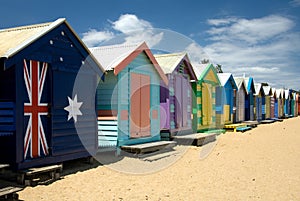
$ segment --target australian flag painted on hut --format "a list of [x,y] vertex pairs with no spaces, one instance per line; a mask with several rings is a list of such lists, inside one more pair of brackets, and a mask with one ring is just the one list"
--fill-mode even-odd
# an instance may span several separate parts
[[93,155],[97,148],[95,105],[95,93],[98,79],[103,71],[99,63],[91,56],[89,51],[64,18],[53,22],[0,30],[0,102],[0,163],[8,163],[18,169],[50,164]]

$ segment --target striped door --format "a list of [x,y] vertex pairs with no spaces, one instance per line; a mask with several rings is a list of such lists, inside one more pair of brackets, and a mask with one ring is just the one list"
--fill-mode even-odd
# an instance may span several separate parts
[[130,104],[130,137],[133,138],[137,138],[149,136],[151,135],[150,122],[150,76],[144,75],[143,74],[131,73],[131,77]]
[[272,98],[271,96],[270,105],[271,103],[270,108],[270,117],[273,118],[274,118],[274,114],[275,104],[273,96]]
[[203,101],[202,103],[203,119],[202,125],[210,125],[212,122],[212,107],[211,88],[209,84],[203,83],[202,89]]

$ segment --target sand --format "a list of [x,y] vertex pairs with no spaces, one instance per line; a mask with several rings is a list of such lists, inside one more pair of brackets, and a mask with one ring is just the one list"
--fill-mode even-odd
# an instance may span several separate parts
[[203,147],[187,146],[177,146],[169,156],[150,161],[141,158],[123,157],[108,165],[86,165],[81,162],[69,164],[64,171],[64,176],[59,180],[47,185],[40,185],[33,187],[27,187],[19,193],[20,200],[130,200],[246,200],[300,200],[300,117],[298,117],[271,124],[260,125],[256,128],[244,133],[236,133],[228,132],[217,137],[216,143],[211,143]]

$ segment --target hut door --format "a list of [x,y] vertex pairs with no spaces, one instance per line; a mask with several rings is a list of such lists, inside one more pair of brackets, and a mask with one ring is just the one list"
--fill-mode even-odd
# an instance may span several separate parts
[[24,110],[24,159],[33,158],[43,157],[49,155],[49,148],[51,136],[50,122],[49,113],[49,108],[51,97],[50,98],[51,90],[51,86],[49,72],[50,72],[48,64],[41,62],[29,60],[24,60],[23,72],[25,89]]
[[242,87],[238,93],[238,109],[239,107],[238,112],[238,121],[244,121],[245,119],[245,92],[243,88]]
[[175,100],[176,120],[176,128],[180,128],[185,127],[187,126],[188,116],[188,112],[187,110],[189,104],[190,106],[188,94],[190,89],[189,88],[189,84],[187,80],[184,77],[180,76],[176,76],[175,83]]
[[211,99],[211,94],[210,85],[205,83],[203,83],[202,91],[203,103],[202,101],[203,118],[202,125],[210,125],[211,123],[212,106]]
[[130,137],[133,138],[138,138],[143,137],[150,136],[150,81],[150,76],[135,73],[131,73],[130,106]]

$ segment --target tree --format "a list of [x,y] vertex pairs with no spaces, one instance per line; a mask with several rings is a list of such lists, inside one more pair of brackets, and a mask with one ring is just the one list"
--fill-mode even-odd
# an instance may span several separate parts
[[201,64],[208,64],[210,62],[209,59],[205,59],[205,57],[202,61],[201,59]]
[[222,66],[221,64],[216,64],[215,68],[216,68],[217,73],[223,73]]

